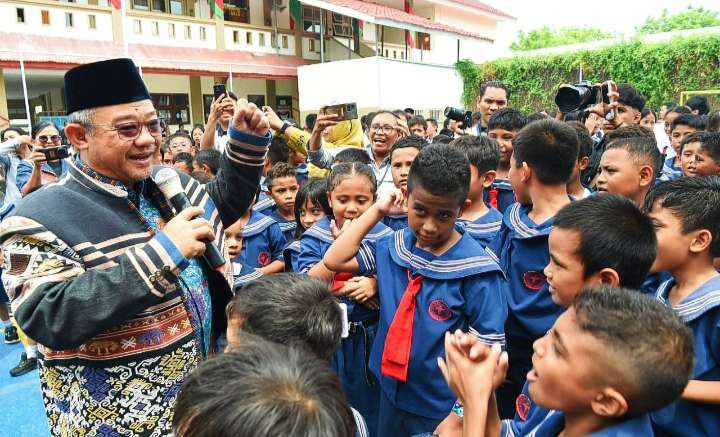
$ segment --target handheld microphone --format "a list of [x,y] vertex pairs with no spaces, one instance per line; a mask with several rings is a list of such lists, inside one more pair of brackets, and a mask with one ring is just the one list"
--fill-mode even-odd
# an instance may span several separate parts
[[[178,213],[193,206],[182,188],[180,178],[174,169],[164,168],[159,171],[153,178],[153,180],[166,198]],[[206,248],[202,256],[211,269],[215,270],[225,264],[225,260],[220,251],[213,241],[204,241]]]

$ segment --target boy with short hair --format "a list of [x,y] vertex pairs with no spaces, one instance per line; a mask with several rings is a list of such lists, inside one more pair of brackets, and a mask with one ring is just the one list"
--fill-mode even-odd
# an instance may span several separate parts
[[275,220],[256,211],[250,207],[240,219],[224,230],[229,254],[233,262],[235,281],[243,282],[239,277],[255,273],[248,269],[256,269],[263,274],[281,273],[284,269],[283,249],[288,244],[278,224]]
[[671,126],[670,133],[671,146],[675,152],[675,156],[665,160],[662,173],[660,180],[664,181],[671,180],[682,177],[682,169],[680,165],[681,155],[680,147],[683,140],[686,136],[694,132],[700,131],[705,128],[705,121],[699,116],[691,114],[681,114],[673,119]]
[[687,177],[696,176],[694,166],[697,152],[700,147],[699,139],[703,132],[695,132],[686,136],[682,141],[680,147],[680,163],[683,176]]
[[[647,193],[653,185],[661,167],[661,155],[657,148],[654,136],[650,137],[636,137],[626,138],[611,138],[601,158],[600,165],[600,173],[597,179],[597,188],[599,192],[607,192],[619,194],[632,200],[636,205],[641,206]],[[619,132],[626,128],[621,128],[612,133]]]
[[194,159],[192,155],[188,153],[183,152],[173,154],[172,163],[174,168],[187,174],[193,173],[194,169]]
[[290,159],[290,149],[286,140],[276,135],[273,138],[268,150],[263,167],[262,175],[260,183],[261,192],[258,199],[253,208],[256,211],[268,215],[275,210],[276,206],[273,198],[269,195],[269,191],[265,180],[267,173],[271,170],[273,166],[279,163],[288,163]]
[[699,176],[720,175],[720,133],[716,132],[697,132],[687,136],[684,140],[688,140],[685,147],[690,148],[696,145],[693,158],[688,164],[688,173],[693,176]]
[[376,225],[394,204],[404,201],[399,189],[380,199],[339,236],[324,256],[323,261],[328,269],[363,274],[376,273],[381,300],[378,330],[370,358],[370,368],[380,381],[381,395],[377,436],[411,435],[433,429],[450,411],[455,398],[439,376],[435,363],[435,358],[443,353],[443,336],[446,331],[458,329],[469,331],[488,344],[504,342],[503,327],[506,307],[501,290],[503,276],[498,266],[469,235],[456,230],[455,222],[466,206],[470,175],[468,159],[461,152],[447,145],[431,145],[422,149],[412,164],[408,178],[408,227],[371,243],[361,243],[364,235]]
[[192,137],[186,133],[181,132],[177,132],[170,136],[167,140],[168,148],[171,154],[174,156],[180,153],[188,153],[195,157],[196,151]]
[[720,254],[720,177],[715,176],[683,178],[658,184],[647,196],[645,207],[653,221],[656,229],[658,244],[658,254],[652,271],[669,271],[673,278],[665,282],[657,289],[656,298],[677,312],[685,323],[693,332],[696,362],[691,379],[681,398],[672,405],[652,414],[653,425],[661,435],[713,435],[720,429],[720,336],[720,276],[713,265],[713,260]]
[[527,123],[527,117],[521,112],[512,108],[503,108],[495,112],[491,115],[487,124],[488,137],[497,141],[500,149],[500,157],[495,180],[492,185],[485,200],[491,206],[497,209],[502,213],[515,201],[515,195],[508,179],[508,174],[510,167],[510,159],[513,152],[513,140],[517,134]]
[[352,411],[345,397],[337,377],[331,370],[327,363],[296,347],[288,347],[247,334],[242,337],[242,344],[233,352],[217,355],[202,364],[190,374],[183,384],[175,404],[172,427],[175,437],[320,436],[349,437],[356,435]]
[[569,125],[574,128],[578,137],[579,151],[577,160],[570,180],[567,185],[567,193],[576,199],[583,199],[591,195],[591,191],[586,187],[582,185],[581,178],[581,174],[588,167],[593,145],[593,141],[585,125],[579,122],[568,122]]
[[[464,435],[511,436],[653,436],[650,413],[666,406],[679,397],[687,385],[693,365],[693,340],[690,332],[677,315],[650,297],[630,290],[604,285],[598,288],[584,289],[573,301],[571,307],[558,318],[551,330],[534,344],[533,367],[528,374],[528,396],[518,400],[518,409],[526,415],[519,420],[499,420],[492,392],[493,385],[501,381],[505,360],[498,349],[490,351],[466,334],[460,333],[447,337],[447,362],[438,360],[449,383],[457,393],[464,395],[466,417]],[[679,435],[709,435],[681,429]]]
[[508,280],[504,287],[508,308],[508,319],[505,325],[510,363],[508,381],[498,392],[502,417],[511,417],[515,400],[522,387],[527,371],[531,367],[532,343],[546,332],[563,310],[551,300],[543,270],[549,261],[548,240],[555,214],[571,201],[566,190],[566,185],[572,174],[578,155],[578,139],[574,129],[562,122],[549,119],[534,122],[522,129],[513,140],[514,149],[510,161],[508,176],[518,201],[506,210],[498,236],[487,252],[497,259]]
[[265,181],[268,189],[268,193],[275,203],[275,209],[267,215],[275,220],[278,224],[287,242],[293,241],[297,224],[295,219],[294,208],[295,199],[299,186],[296,171],[293,167],[286,163],[279,163],[274,165],[267,175]]
[[496,209],[486,204],[484,200],[486,191],[494,182],[500,154],[497,142],[485,136],[475,136],[467,135],[454,140],[451,145],[464,153],[470,162],[471,177],[468,198],[471,203],[463,212],[458,222],[462,224],[467,232],[485,249],[495,238],[502,222],[502,214]]
[[[412,135],[400,139],[392,146],[389,154],[391,167],[390,168],[395,188],[403,191],[405,196],[407,192],[407,182],[409,173],[412,163],[418,154],[427,144],[425,139],[416,135]],[[403,205],[402,207],[393,208],[388,214],[383,217],[382,222],[395,231],[408,227],[407,206]]]

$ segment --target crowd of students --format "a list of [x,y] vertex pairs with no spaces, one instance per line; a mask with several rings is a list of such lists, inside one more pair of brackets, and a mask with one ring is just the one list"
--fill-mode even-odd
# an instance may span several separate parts
[[[274,133],[253,206],[224,233],[233,262],[234,297],[227,308],[227,335],[216,339],[218,354],[199,366],[185,382],[176,403],[173,427],[177,436],[261,435],[380,436],[661,435],[715,435],[720,428],[720,277],[716,268],[720,247],[720,112],[711,112],[705,99],[693,97],[686,107],[667,103],[659,113],[645,107],[645,98],[629,84],[618,85],[617,102],[570,114],[524,113],[509,106],[509,90],[497,80],[480,87],[475,125],[466,128],[450,121],[436,135],[437,123],[405,110],[375,112],[353,120],[342,120],[321,110],[300,128],[263,107]],[[229,93],[213,101],[208,124],[167,136],[156,159],[205,183],[215,178],[237,97]]]

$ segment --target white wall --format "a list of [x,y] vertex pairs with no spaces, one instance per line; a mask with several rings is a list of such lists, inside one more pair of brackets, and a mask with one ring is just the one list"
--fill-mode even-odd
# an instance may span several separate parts
[[[276,49],[272,47],[272,32],[253,28],[244,27],[240,24],[227,22],[224,27],[225,37],[225,48],[262,53],[276,53]],[[295,39],[294,35],[281,33],[278,37],[279,55],[295,56]],[[287,48],[283,48],[283,38],[287,38]],[[248,43],[247,35],[251,34],[251,43]],[[237,32],[238,39],[235,43],[235,32]],[[261,40],[261,35],[263,35],[264,40]]]
[[[124,36],[129,43],[201,48],[216,48],[215,26],[214,22],[208,21],[178,18],[174,19],[170,17],[160,16],[156,14],[147,15],[134,12],[127,15],[124,25]],[[190,38],[186,38],[185,30],[186,26],[190,26]],[[205,28],[205,39],[201,38],[200,28]],[[136,21],[140,21],[140,32],[136,33]],[[171,25],[174,25],[174,37],[170,33]],[[157,35],[153,34],[156,23],[158,31]]]
[[[3,17],[2,32],[40,35],[52,37],[59,36],[80,39],[106,41],[113,41],[111,9],[86,7],[58,3],[57,6],[52,4],[42,5],[9,1],[1,1],[0,6],[0,17]],[[25,23],[18,23],[16,8],[24,9]],[[73,27],[66,27],[65,13],[71,13],[73,17]],[[43,25],[41,11],[49,11],[49,25]],[[89,29],[89,15],[95,15],[96,29]]]
[[298,68],[298,82],[301,111],[314,111],[323,105],[334,103],[356,102],[359,108],[389,108],[412,107],[416,109],[439,109],[452,105],[461,105],[462,82],[454,68],[395,61],[377,57],[368,58],[302,66]]

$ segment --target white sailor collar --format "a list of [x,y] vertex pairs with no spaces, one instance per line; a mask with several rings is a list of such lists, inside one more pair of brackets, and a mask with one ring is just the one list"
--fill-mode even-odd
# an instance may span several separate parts
[[502,273],[499,266],[473,238],[467,233],[459,231],[463,237],[441,256],[436,256],[426,251],[416,247],[416,236],[407,228],[395,232],[390,245],[390,255],[395,263],[411,270],[412,273],[435,279],[456,279],[487,272],[494,271]]
[[256,211],[252,210],[251,215],[247,223],[242,230],[242,234],[243,238],[251,237],[260,233],[273,224],[275,220]]
[[[698,318],[708,311],[719,306],[720,306],[720,276],[716,276],[706,282],[679,303],[672,307],[686,324]],[[669,279],[661,284],[658,288],[655,297],[666,305],[671,306],[668,300],[668,296],[670,291],[675,284],[675,279]]]

